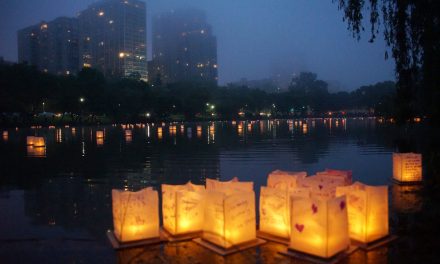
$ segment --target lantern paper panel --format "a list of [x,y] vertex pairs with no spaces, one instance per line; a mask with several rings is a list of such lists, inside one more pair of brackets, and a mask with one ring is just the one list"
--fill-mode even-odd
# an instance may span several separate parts
[[166,230],[173,235],[175,235],[201,231],[203,227],[204,211],[204,202],[205,190],[204,186],[195,185],[190,182],[184,185],[170,185],[162,184],[162,205],[163,225]]
[[272,172],[271,172],[268,177],[267,184],[268,187],[276,188],[284,190],[290,190],[288,191],[295,189],[298,185],[298,179],[307,177],[307,172],[292,172],[286,171],[276,170]]
[[112,190],[112,205],[113,215],[114,233],[117,239],[121,242],[127,242],[147,239],[159,237],[159,214],[158,193],[150,187],[136,192],[132,192],[120,190]]
[[253,182],[239,182],[237,178],[235,178],[230,181],[224,181],[224,182],[212,179],[207,178],[206,181],[206,190],[209,191],[214,191],[221,192],[225,194],[232,194],[236,192],[249,192],[253,191]]
[[310,195],[317,198],[328,199],[336,197],[336,187],[341,186],[345,186],[345,179],[338,177],[328,177],[322,174],[320,175],[311,176],[299,179],[299,186],[302,188],[308,188],[310,191]]
[[349,232],[350,238],[365,243],[369,243],[387,236],[389,232],[388,217],[388,186],[370,186],[357,182],[350,186],[338,187],[336,192],[337,196],[345,195],[347,200],[347,208],[349,224]]
[[288,191],[283,191],[279,189],[267,187],[261,187],[260,192],[260,205],[259,210],[260,214],[259,223],[259,230],[265,233],[284,238],[290,238],[290,214],[289,201],[290,197]]
[[317,176],[320,176],[325,177],[329,179],[333,179],[338,180],[342,178],[344,182],[344,185],[348,185],[352,184],[352,171],[348,170],[346,171],[342,170],[326,169],[325,171],[316,173]]
[[208,191],[206,196],[205,217],[203,232],[202,238],[223,248],[229,248],[233,246],[252,241],[256,239],[256,228],[255,223],[256,219],[255,210],[255,196],[254,192],[239,192],[229,195],[219,192]]
[[422,181],[422,155],[415,153],[393,153],[393,178],[400,182],[417,182]]
[[349,244],[348,223],[345,196],[326,200],[314,198],[302,198],[294,197],[291,201],[291,239],[289,248],[302,252],[324,258],[329,258],[348,248]]

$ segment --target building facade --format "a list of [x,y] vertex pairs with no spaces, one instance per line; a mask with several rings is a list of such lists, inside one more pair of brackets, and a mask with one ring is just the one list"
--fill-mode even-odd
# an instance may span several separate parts
[[114,77],[119,78],[124,77],[147,80],[146,13],[146,6],[144,2],[136,0],[102,0],[91,5],[78,15],[80,33],[79,44],[80,67],[91,67],[99,70],[107,77]]
[[168,83],[190,81],[197,81],[217,83],[218,78],[217,51],[217,41],[212,32],[212,28],[207,22],[206,16],[204,12],[193,9],[180,9],[182,10],[172,11],[158,15],[153,18],[153,56],[154,67],[150,67],[150,77],[156,80],[160,77],[161,83]]
[[66,75],[78,73],[79,54],[78,45],[78,20],[75,18],[59,17],[52,21],[48,22],[44,21],[32,26],[22,29],[17,32],[18,48],[18,59],[19,63],[27,63],[35,66],[42,71],[55,74]]

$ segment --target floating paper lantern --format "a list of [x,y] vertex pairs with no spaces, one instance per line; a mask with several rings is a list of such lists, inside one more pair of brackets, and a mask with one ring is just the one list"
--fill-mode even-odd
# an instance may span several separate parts
[[112,190],[112,204],[114,231],[115,236],[121,243],[160,237],[159,236],[159,222],[158,193],[151,188],[146,188],[137,192],[132,192],[120,190]]
[[164,229],[172,235],[179,235],[188,233],[199,232],[203,230],[205,187],[192,184],[190,181],[186,185],[170,185],[162,184],[162,207],[163,223]]
[[366,244],[387,236],[389,232],[388,221],[388,186],[370,186],[357,182],[350,186],[337,187],[336,194],[338,196],[346,195],[349,225],[349,235],[351,239],[361,242]]
[[304,172],[297,172],[287,171],[275,170],[269,174],[267,182],[267,186],[272,188],[276,188],[284,190],[291,191],[297,187],[298,187],[298,180],[306,177],[308,173]]
[[126,131],[125,129],[125,137],[132,137],[132,130],[127,129]]
[[287,239],[290,237],[290,210],[289,206],[290,198],[289,192],[278,189],[266,187],[261,187],[260,191],[259,224],[259,230],[264,233]]
[[36,137],[32,136],[27,136],[26,140],[27,146],[33,146],[34,144],[34,138]]
[[406,182],[418,182],[422,181],[422,155],[415,153],[393,153],[393,179],[399,182],[405,183]]
[[324,258],[329,258],[349,248],[348,222],[345,196],[329,199],[322,199],[298,197],[293,197],[291,201],[291,238],[289,248],[298,251]]
[[45,141],[44,137],[34,137],[33,146],[35,148],[45,147]]
[[255,213],[255,196],[254,192],[235,192],[227,194],[223,192],[212,191],[208,191],[205,200],[205,217],[202,238],[222,248],[227,249],[244,243],[256,241],[256,229],[255,222],[256,218]]
[[96,131],[96,138],[99,139],[103,139],[104,137],[104,131],[100,130]]

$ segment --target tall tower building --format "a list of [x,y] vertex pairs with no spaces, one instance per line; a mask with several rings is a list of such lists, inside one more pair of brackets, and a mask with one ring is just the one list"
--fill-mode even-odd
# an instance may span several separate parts
[[42,22],[32,26],[22,29],[17,32],[18,42],[18,61],[22,63],[27,63],[35,66],[42,71],[57,74],[62,74],[67,75],[77,73],[79,60],[78,55],[78,20],[75,18],[59,17],[52,21],[48,22]]
[[80,67],[90,67],[98,69],[107,77],[126,77],[147,80],[146,16],[146,4],[138,0],[102,0],[91,5],[79,14],[80,42]]
[[196,9],[180,9],[182,10],[172,11],[155,16],[153,20],[153,61],[154,67],[151,66],[150,79],[157,79],[159,76],[162,83],[170,83],[184,81],[197,81],[217,83],[218,78],[217,69],[217,43],[216,38],[212,33],[212,28],[207,22],[206,16],[204,12]]

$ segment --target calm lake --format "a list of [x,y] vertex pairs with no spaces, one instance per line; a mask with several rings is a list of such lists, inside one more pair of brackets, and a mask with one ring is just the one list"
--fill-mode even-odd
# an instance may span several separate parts
[[[354,263],[435,262],[439,231],[438,181],[440,172],[439,135],[431,126],[421,123],[400,126],[375,118],[332,119],[307,119],[271,121],[159,124],[133,125],[132,136],[127,136],[123,126],[10,129],[0,140],[0,263],[30,262],[49,263],[278,263],[298,263],[278,254],[285,246],[271,243],[223,258],[191,242],[171,243],[151,247],[115,252],[106,238],[106,230],[112,229],[111,192],[113,188],[136,190],[149,186],[159,189],[161,183],[182,184],[190,181],[203,185],[207,177],[228,180],[236,176],[242,181],[254,181],[257,198],[260,186],[265,185],[268,173],[276,169],[300,171],[307,171],[309,175],[327,168],[353,170],[353,179],[372,185],[388,185],[390,196],[390,229],[400,239],[389,245],[370,252],[357,251],[343,262]],[[397,151],[411,151],[423,153],[424,183],[419,186],[398,186],[392,182],[392,153]],[[26,138],[30,135],[44,136],[46,140],[46,149],[36,152],[26,146]],[[96,139],[96,130],[104,130],[104,139]]]

